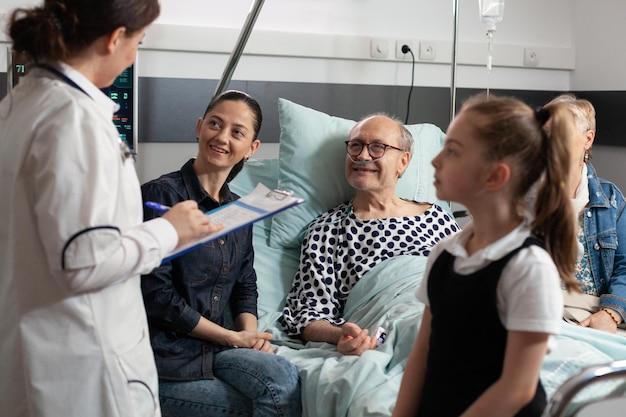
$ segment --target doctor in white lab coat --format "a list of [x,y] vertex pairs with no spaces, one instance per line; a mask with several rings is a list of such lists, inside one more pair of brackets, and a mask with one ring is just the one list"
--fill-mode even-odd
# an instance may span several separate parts
[[25,52],[38,63],[0,103],[0,233],[0,415],[13,417],[54,416],[160,416],[157,376],[149,340],[138,276],[152,271],[173,248],[217,230],[190,200],[176,205],[162,217],[142,224],[142,202],[132,154],[120,139],[111,119],[117,105],[100,91],[132,63],[146,27],[159,15],[159,0],[66,0],[45,2],[42,6],[12,14],[9,33],[16,51]]

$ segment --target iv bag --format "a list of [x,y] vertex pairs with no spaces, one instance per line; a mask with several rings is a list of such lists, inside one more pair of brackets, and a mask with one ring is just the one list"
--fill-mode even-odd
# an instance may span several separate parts
[[479,0],[479,8],[481,21],[487,25],[488,30],[495,31],[495,25],[503,20],[504,0]]

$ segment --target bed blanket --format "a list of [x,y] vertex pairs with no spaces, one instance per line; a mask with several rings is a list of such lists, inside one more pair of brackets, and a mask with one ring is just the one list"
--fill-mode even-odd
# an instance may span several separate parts
[[[280,313],[273,314],[267,319],[267,329],[273,333],[278,354],[289,358],[298,368],[302,383],[304,417],[339,417],[390,416],[396,399],[406,362],[418,331],[424,306],[415,297],[415,292],[421,281],[426,261],[425,257],[407,255],[392,258],[374,267],[359,281],[350,294],[345,307],[345,318],[356,323],[363,328],[372,329],[382,325],[388,332],[387,341],[375,350],[365,352],[362,356],[345,356],[338,353],[334,345],[323,343],[302,343],[285,335],[276,321]],[[626,358],[626,344],[623,338],[606,333],[562,323],[561,334],[555,338],[556,344],[546,357],[541,373],[542,381],[549,398],[568,377],[586,367]],[[616,387],[605,384],[582,394],[578,401],[605,394]]]
[[[588,367],[608,363],[617,360],[626,359],[626,338],[594,329],[586,328],[564,322],[561,326],[561,333],[555,337],[556,344],[544,360],[540,376],[548,397],[552,397],[554,393],[569,377]],[[576,409],[591,400],[610,396],[614,393],[621,395],[626,388],[626,383],[623,378],[596,383],[581,391],[573,400],[567,416]]]
[[423,308],[414,295],[421,278],[426,261],[425,257],[405,255],[392,258],[379,264],[364,275],[351,292],[344,310],[344,317],[364,328],[372,329],[382,325],[388,332],[387,341],[375,350],[367,351],[361,356],[345,356],[338,353],[334,345],[323,343],[307,343],[306,345],[275,332],[275,343],[279,345],[277,352],[293,361],[299,370],[302,383],[304,416],[315,417],[328,416],[390,416],[401,381],[404,366],[417,334]]

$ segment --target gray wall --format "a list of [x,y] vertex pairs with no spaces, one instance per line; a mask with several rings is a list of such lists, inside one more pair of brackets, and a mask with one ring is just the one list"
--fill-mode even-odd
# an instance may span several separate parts
[[[396,86],[258,81],[232,81],[227,88],[245,90],[260,102],[265,117],[260,136],[267,143],[278,142],[280,133],[278,121],[277,102],[279,97],[336,116],[351,119],[356,119],[373,112],[383,111],[405,120],[410,90],[411,94],[408,123],[433,123],[445,131],[449,123],[450,89],[443,87],[420,87]],[[139,142],[195,142],[194,124],[207,106],[206,95],[197,92],[215,91],[217,80],[149,77],[139,77],[138,125],[140,134]],[[598,128],[595,145],[618,147],[626,147],[624,135],[623,105],[626,101],[626,91],[574,91],[578,97],[589,99],[596,106]],[[556,91],[516,90],[491,89],[491,94],[515,96],[534,107],[540,106],[562,92]],[[484,90],[460,87],[457,91],[457,109],[465,98]],[[0,73],[0,97],[5,97],[7,90],[7,73]]]
[[[305,106],[336,116],[354,120],[373,112],[384,111],[405,120],[410,87],[404,86],[393,86],[251,81],[232,81],[228,88],[244,90],[260,101],[265,116],[260,136],[266,142],[279,142],[277,103],[279,96]],[[139,81],[139,128],[141,142],[193,142],[195,123],[206,107],[206,95],[197,93],[201,91],[214,91],[218,80],[162,78],[151,78],[141,77]],[[596,145],[626,146],[623,136],[620,102],[626,102],[626,91],[586,91],[575,93],[579,96],[590,99],[597,109],[598,129]],[[449,123],[450,89],[441,87],[414,87],[411,92],[410,110],[408,123],[433,123],[445,131]],[[503,90],[492,89],[490,94],[515,96],[534,107],[540,106],[562,92],[556,91]],[[457,90],[457,108],[465,98],[484,90],[461,88]]]

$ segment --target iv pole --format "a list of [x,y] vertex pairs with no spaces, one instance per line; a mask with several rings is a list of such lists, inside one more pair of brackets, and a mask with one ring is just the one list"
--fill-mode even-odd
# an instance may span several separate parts
[[[452,73],[451,78],[451,96],[450,119],[450,123],[454,119],[456,107],[456,81],[457,59],[458,37],[459,11],[459,0],[453,0],[453,15],[454,19],[453,28],[452,56],[451,69]],[[462,205],[460,209],[453,212],[453,217],[458,218],[466,217],[469,215],[466,209]]]
[[459,13],[459,0],[454,0],[453,5],[453,16],[454,20],[453,27],[452,59],[451,66],[452,73],[451,76],[451,99],[450,118],[450,122],[455,117],[456,101],[456,82],[457,60],[458,35]]
[[230,81],[234,72],[240,57],[262,7],[265,0],[255,0],[255,1],[251,8],[235,46],[231,54],[214,94],[216,96],[223,92],[226,88]]

